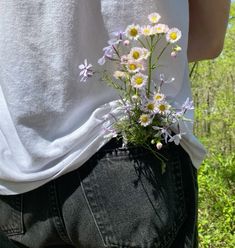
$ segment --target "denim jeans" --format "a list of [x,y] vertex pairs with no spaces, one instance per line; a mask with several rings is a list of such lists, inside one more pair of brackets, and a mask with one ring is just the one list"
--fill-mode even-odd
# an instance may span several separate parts
[[106,247],[145,248],[197,248],[197,173],[187,153],[179,146],[171,144],[159,151],[167,160],[164,172],[160,162],[149,150],[137,147],[123,148],[120,142],[113,139],[102,148],[83,165],[79,168],[30,192],[11,196],[0,196],[0,230],[19,247],[39,248],[48,247],[55,247],[102,248]]

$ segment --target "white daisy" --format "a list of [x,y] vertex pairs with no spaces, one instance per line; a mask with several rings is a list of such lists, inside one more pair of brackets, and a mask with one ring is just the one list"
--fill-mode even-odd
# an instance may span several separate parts
[[156,25],[152,28],[153,32],[153,34],[163,34],[168,32],[169,31],[169,27],[165,24],[158,24]]
[[149,25],[145,26],[144,25],[141,29],[141,32],[144,36],[148,36],[152,35],[152,27]]
[[152,14],[148,15],[148,18],[151,23],[155,24],[160,20],[161,16],[157,13],[156,12],[154,13],[150,13]]
[[165,99],[165,95],[161,93],[157,92],[158,93],[154,93],[153,98],[154,101],[156,102],[163,101]]
[[170,43],[174,43],[176,42],[181,38],[182,34],[180,30],[176,28],[172,28],[171,30],[170,28],[166,35],[166,40]]
[[156,103],[152,101],[148,101],[150,102],[147,102],[145,106],[145,110],[148,112],[154,112],[156,107],[155,104]]
[[148,114],[142,114],[139,119],[139,121],[140,125],[145,127],[151,124],[152,120],[151,116]]
[[141,33],[140,27],[139,25],[131,24],[133,25],[129,25],[126,29],[125,33],[126,35],[129,39],[133,39],[137,40],[139,37]]
[[119,79],[123,79],[127,78],[127,73],[122,71],[115,71],[113,75],[115,77],[113,78]]
[[142,63],[132,60],[129,60],[127,64],[126,63],[126,67],[128,71],[128,72],[133,73],[139,72],[140,70],[144,70],[144,67]]
[[147,82],[148,76],[145,75],[141,73],[138,73],[134,75],[131,79],[131,85],[135,88],[143,88],[141,87],[145,86],[146,82]]
[[129,60],[140,61],[143,59],[145,59],[145,60],[149,57],[150,53],[150,51],[148,49],[139,47],[135,47],[133,48],[132,48],[128,56]]
[[150,55],[150,51],[148,49],[144,48],[142,48],[143,53],[144,55],[143,59],[146,59],[144,60],[148,59],[148,58]]
[[135,48],[132,48],[130,52],[128,58],[129,56],[129,59],[133,60],[138,61],[142,60],[144,56],[144,50],[142,48],[138,47],[133,47]]
[[167,102],[163,101],[159,102],[157,102],[156,105],[156,109],[159,114],[161,114],[165,115],[165,114],[169,113],[170,106]]

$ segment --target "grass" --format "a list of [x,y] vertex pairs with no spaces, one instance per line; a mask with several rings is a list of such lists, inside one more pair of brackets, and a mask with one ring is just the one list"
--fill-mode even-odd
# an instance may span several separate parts
[[235,248],[235,166],[235,152],[230,155],[226,156],[222,154],[211,154],[203,163],[199,171],[199,240],[200,248]]

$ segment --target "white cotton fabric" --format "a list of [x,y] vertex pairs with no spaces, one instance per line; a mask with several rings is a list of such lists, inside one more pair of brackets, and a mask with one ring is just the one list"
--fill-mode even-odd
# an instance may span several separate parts
[[[117,101],[118,97],[115,91],[103,83],[96,77],[85,83],[80,81],[78,67],[86,57],[93,66],[102,55],[102,50],[109,38],[109,33],[125,29],[127,25],[133,23],[144,24],[147,20],[147,14],[157,11],[162,15],[161,22],[181,29],[183,36],[180,42],[183,50],[177,59],[171,59],[168,50],[162,58],[161,72],[166,74],[168,78],[175,77],[175,82],[164,89],[165,93],[173,98],[176,104],[182,104],[187,97],[191,98],[191,94],[188,75],[187,55],[188,15],[188,0],[74,0],[0,0],[0,194],[6,195],[22,193],[36,188],[55,178],[78,168],[105,144],[108,140],[103,136],[106,132],[104,127],[113,121],[109,114],[120,117],[124,114],[117,108]],[[201,144],[192,133],[192,124],[186,123],[183,129],[188,134],[183,136],[181,144],[190,156],[195,167],[198,168],[204,157],[205,151]],[[187,115],[193,119],[193,110]]]

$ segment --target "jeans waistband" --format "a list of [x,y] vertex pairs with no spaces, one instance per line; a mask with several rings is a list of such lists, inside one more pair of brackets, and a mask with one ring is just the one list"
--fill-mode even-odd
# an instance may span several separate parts
[[109,142],[104,145],[95,155],[96,156],[103,156],[104,154],[109,155],[107,154],[116,155],[123,155],[127,154],[132,155],[148,153],[153,152],[155,151],[156,153],[165,157],[171,157],[177,155],[182,149],[180,145],[175,145],[174,142],[163,144],[162,148],[159,151],[156,147],[156,145],[150,145],[149,150],[147,147],[141,146],[136,146],[132,144],[128,144],[124,146],[123,145],[123,141],[120,137],[120,139],[116,138],[112,138]]

